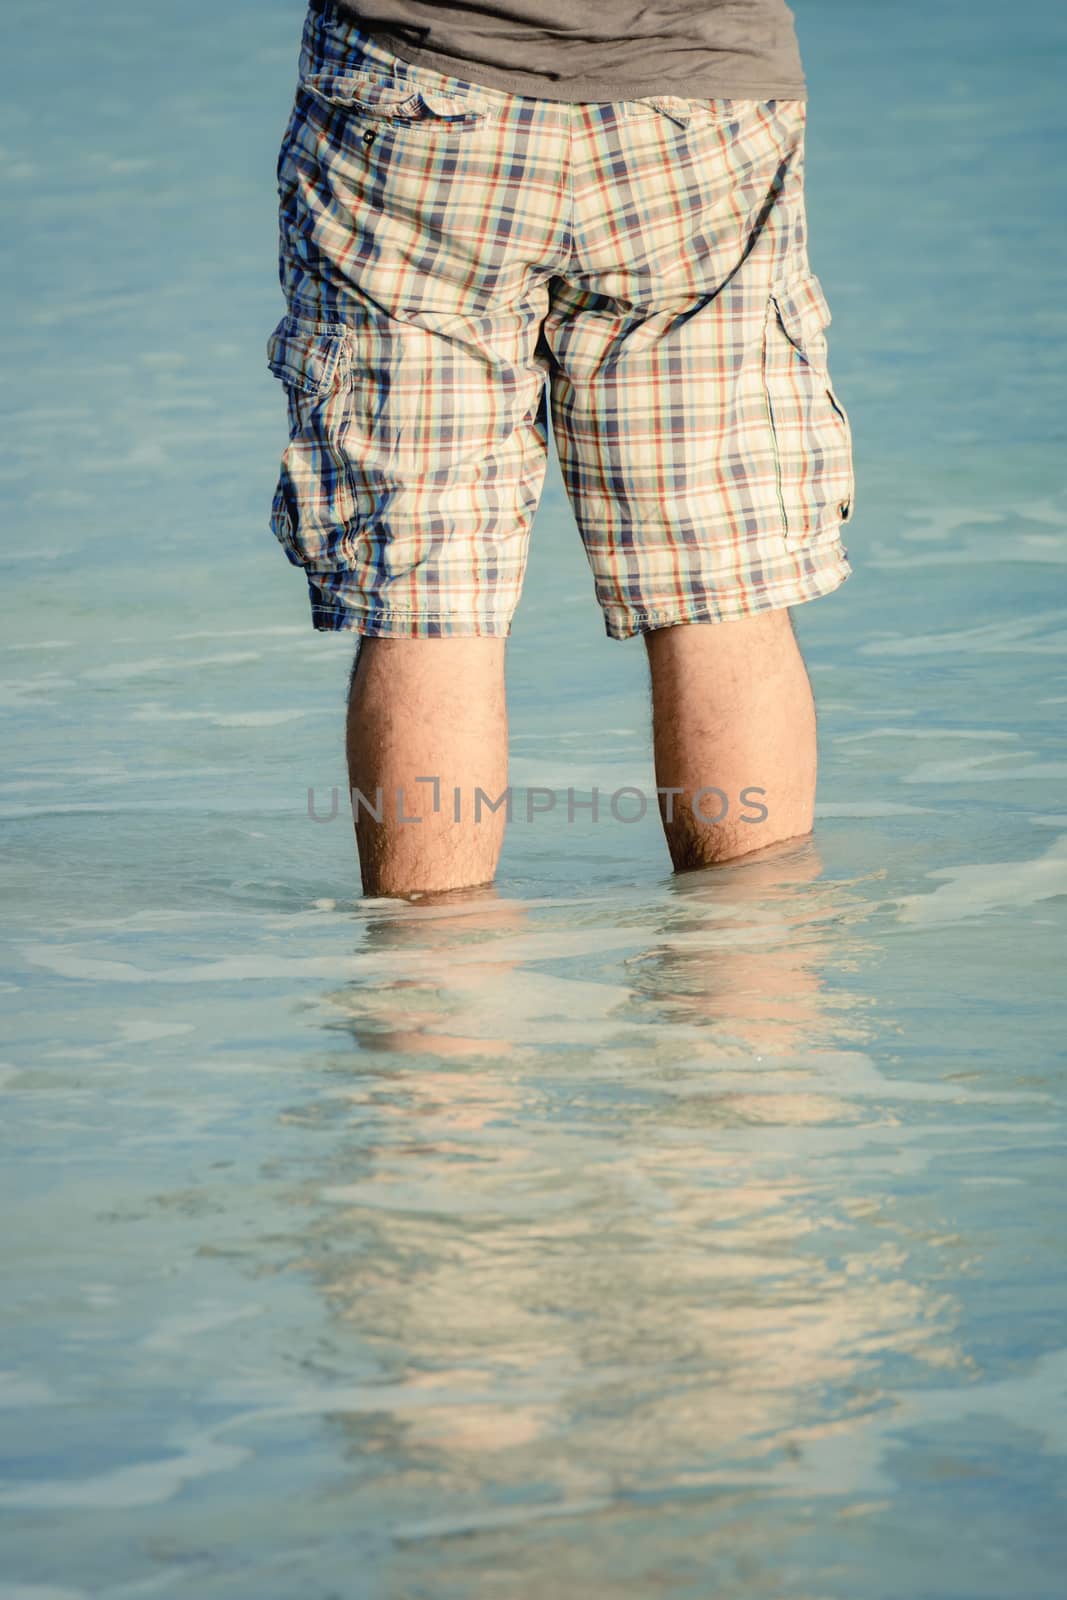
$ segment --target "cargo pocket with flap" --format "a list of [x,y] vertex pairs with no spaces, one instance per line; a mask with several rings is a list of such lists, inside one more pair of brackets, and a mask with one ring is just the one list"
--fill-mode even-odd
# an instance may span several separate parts
[[349,333],[345,325],[290,313],[281,319],[267,342],[268,367],[286,388],[290,441],[284,452],[272,506],[271,527],[293,565],[324,570],[344,564],[342,542],[351,535],[356,506],[350,467],[345,448],[350,412],[352,380]]
[[835,393],[829,374],[825,330],[832,319],[819,279],[808,270],[772,287],[765,325],[763,355],[765,400],[773,442],[778,502],[786,548],[801,549],[816,540],[837,538],[840,526],[852,519],[855,490],[851,431],[847,414]]
[[441,92],[404,78],[323,72],[302,76],[298,88],[327,111],[345,112],[339,132],[352,134],[368,146],[381,135],[403,134],[416,139],[470,134],[490,123],[493,113],[489,105],[477,95]]

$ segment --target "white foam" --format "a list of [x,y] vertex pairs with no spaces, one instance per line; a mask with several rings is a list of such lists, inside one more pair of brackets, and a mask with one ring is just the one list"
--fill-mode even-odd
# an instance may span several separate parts
[[[271,625],[242,629],[226,628],[226,636],[235,638],[246,637],[256,638],[306,636],[308,628],[298,625]],[[174,640],[199,639],[203,638],[217,640],[219,636],[219,629],[210,629],[175,633],[168,637]]]
[[909,814],[933,814],[935,808],[918,806],[888,801],[871,800],[866,801],[818,803],[815,808],[815,817],[823,819],[856,817],[861,818],[873,818]]
[[[1004,502],[999,505],[961,506],[908,511],[903,515],[919,525],[899,527],[893,541],[873,540],[865,562],[878,570],[900,570],[951,565],[1033,562],[1058,564],[1067,561],[1067,509],[1046,496],[1026,502]],[[923,545],[920,551],[901,547]],[[1037,524],[1037,529],[1027,528],[1026,523]]]
[[401,1543],[448,1537],[464,1537],[479,1533],[532,1526],[565,1518],[596,1514],[613,1508],[614,1503],[609,1496],[513,1506],[494,1510],[473,1510],[467,1513],[453,1513],[398,1523],[392,1530],[392,1537]]
[[54,672],[48,672],[29,679],[10,680],[0,685],[0,706],[17,709],[27,705],[53,704],[51,697],[60,691],[74,687],[74,680]]
[[[127,962],[80,955],[72,947],[26,946],[21,953],[29,963],[69,978],[83,978],[98,982],[192,984],[254,980],[341,979],[351,978],[360,970],[361,960],[356,956],[299,957],[237,956],[183,966],[144,969]],[[392,963],[385,955],[374,966],[384,974],[391,970]]]
[[836,736],[833,741],[835,745],[846,745],[863,742],[868,740],[893,737],[940,742],[951,739],[974,740],[986,743],[997,741],[1015,742],[1020,738],[1019,732],[1013,731],[979,729],[900,727],[884,725],[851,734]]
[[118,1019],[118,1026],[126,1041],[130,1043],[142,1043],[180,1035],[195,1031],[195,1024],[187,1022],[163,1022],[152,1019]]
[[1059,535],[1017,534],[1009,544],[999,535],[971,538],[951,548],[914,554],[903,552],[890,545],[876,541],[865,559],[866,566],[879,571],[900,571],[926,569],[950,566],[957,569],[965,562],[968,566],[998,564],[1010,561],[1013,567],[1028,561],[1040,565],[1067,564],[1067,540]]
[[[239,795],[212,795],[210,807],[206,807],[192,795],[182,803],[175,798],[123,800],[115,802],[45,803],[35,806],[0,806],[0,820],[22,820],[38,817],[81,814],[113,815],[159,813],[182,813],[198,815],[246,815],[250,803]],[[282,799],[267,803],[257,796],[255,810],[290,815],[293,808]]]
[[[1049,1451],[1061,1455],[1067,1453],[1067,1350],[1059,1349],[1040,1356],[1026,1374],[982,1383],[961,1383],[953,1387],[896,1390],[892,1404],[851,1419],[839,1430],[817,1425],[808,1433],[802,1428],[789,1430],[796,1447],[797,1459],[758,1474],[760,1483],[771,1479],[780,1491],[801,1495],[897,1492],[897,1480],[886,1464],[891,1453],[900,1453],[902,1437],[910,1429],[936,1440],[946,1429],[972,1418],[993,1418],[1013,1433],[1028,1432]],[[737,1481],[731,1471],[713,1474],[717,1481]]]
[[200,667],[239,665],[260,660],[260,652],[238,651],[200,657],[148,657],[126,662],[118,662],[99,667],[85,669],[79,676],[94,682],[124,681],[128,679],[161,671],[173,671],[183,674]]
[[983,916],[1000,907],[1022,908],[1067,893],[1067,833],[1056,838],[1043,855],[1029,860],[964,865],[933,871],[926,876],[943,881],[932,893],[908,895],[897,901],[897,920],[908,924],[941,925]]
[[918,522],[918,526],[908,527],[902,524],[899,529],[899,539],[910,542],[923,542],[949,538],[961,528],[971,525],[998,525],[1004,521],[1004,509],[998,509],[958,506],[925,508],[921,510],[911,509],[904,513],[905,517]]
[[[759,1100],[760,1096],[858,1100],[898,1100],[959,1105],[1048,1102],[1053,1098],[1047,1092],[974,1089],[958,1081],[927,1081],[886,1076],[867,1053],[854,1050],[811,1049],[791,1052],[787,1057],[757,1056],[758,1068],[748,1059],[735,1064],[726,1061],[716,1067],[713,1092]],[[708,1096],[708,1081],[697,1073],[673,1083],[668,1091],[677,1098]]]
[[260,1303],[230,1308],[222,1306],[206,1307],[200,1311],[163,1318],[152,1332],[140,1340],[143,1348],[174,1350],[182,1348],[192,1339],[204,1333],[264,1314],[267,1308]]
[[128,713],[128,720],[143,722],[201,722],[225,728],[256,728],[276,726],[292,722],[305,720],[311,716],[331,714],[331,707],[305,707],[237,712],[227,712],[204,710],[176,710],[158,706],[142,706]]
[[[1046,780],[1067,778],[1067,762],[1040,761],[1018,764],[1016,758],[998,753],[983,756],[926,762],[906,773],[899,774],[898,782],[923,784],[936,783],[1011,783],[1015,785],[1025,780]],[[1030,752],[1021,752],[1023,758]]]
[[184,1443],[176,1444],[175,1453],[162,1459],[141,1461],[81,1478],[47,1479],[0,1487],[0,1507],[42,1510],[123,1510],[163,1503],[174,1497],[187,1482],[237,1468],[254,1455],[248,1448],[218,1443],[209,1432],[203,1432],[187,1437]]
[[1009,653],[1058,654],[1067,651],[1067,631],[1052,632],[1041,638],[1042,631],[1067,622],[1067,610],[1058,608],[1017,615],[972,627],[927,634],[903,634],[870,640],[857,647],[857,653],[864,655],[909,657],[924,654],[965,653],[971,655]]
[[0,1580],[0,1600],[89,1600],[88,1592],[81,1589],[45,1585],[14,1583],[10,1584]]
[[73,641],[58,639],[46,639],[42,640],[21,641],[16,643],[9,643],[5,648],[10,651],[21,651],[51,649],[64,649],[73,647]]
[[47,1382],[34,1376],[26,1376],[10,1370],[0,1372],[0,1408],[9,1409],[55,1405],[59,1398]]

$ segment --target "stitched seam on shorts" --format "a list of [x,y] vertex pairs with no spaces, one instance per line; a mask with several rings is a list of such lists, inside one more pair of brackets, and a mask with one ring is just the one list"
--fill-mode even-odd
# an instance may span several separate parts
[[831,403],[841,420],[845,431],[849,456],[849,484],[847,498],[839,507],[842,524],[852,521],[855,499],[855,474],[854,445],[851,432],[851,425],[847,412],[839,400],[832,384],[827,382],[827,393]]
[[413,610],[374,607],[362,608],[346,604],[343,600],[327,599],[314,602],[316,609],[359,616],[382,621],[413,618],[427,620],[482,621],[509,620],[512,614],[508,611],[462,612],[421,609]]
[[741,587],[717,592],[713,597],[713,605],[702,602],[690,607],[664,606],[645,608],[631,608],[619,603],[609,604],[603,609],[608,614],[626,619],[641,620],[663,617],[683,617],[692,614],[702,614],[736,598],[748,598],[755,594],[771,594],[790,589],[802,590],[814,582],[818,582],[824,574],[833,574],[848,564],[845,546],[840,540],[833,560],[822,562],[810,572],[775,580],[757,587]]
[[761,378],[767,419],[770,431],[774,456],[776,492],[784,536],[789,537],[789,526],[785,506],[783,492],[781,459],[770,394],[770,387],[767,372],[767,344],[772,302],[769,301],[764,319],[761,358]]
[[[730,603],[734,597],[743,596],[748,601],[747,591],[735,590],[721,596],[714,604],[704,604],[684,611],[604,613],[607,631],[611,637],[628,637],[640,632],[645,625],[666,626],[703,621],[729,620],[732,612],[740,619],[763,613],[771,607],[746,603],[736,608]],[[818,569],[817,573],[800,585],[771,585],[761,594],[773,599],[777,589],[791,588],[794,594],[779,609],[823,597],[836,591],[852,574],[852,568],[843,555],[838,562]]]
[[566,167],[564,176],[567,198],[567,212],[565,228],[566,236],[566,254],[558,270],[563,271],[572,260],[575,252],[575,210],[573,145],[575,136],[574,123],[579,108],[572,105],[567,107],[566,128]]

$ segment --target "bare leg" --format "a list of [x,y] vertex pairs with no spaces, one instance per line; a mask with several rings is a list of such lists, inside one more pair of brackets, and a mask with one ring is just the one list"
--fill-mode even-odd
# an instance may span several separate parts
[[[488,883],[495,874],[506,820],[504,806],[495,812],[483,803],[479,820],[475,819],[475,790],[480,788],[495,803],[507,784],[507,725],[504,668],[506,640],[498,637],[453,637],[437,639],[362,639],[350,682],[346,736],[350,788],[355,792],[356,836],[365,895],[383,896],[453,889]],[[357,797],[375,807],[380,789],[381,821]],[[455,815],[455,789],[460,793],[458,822]]]
[[[817,757],[815,707],[808,678],[787,610],[779,609],[731,622],[682,624],[646,634],[652,686],[654,746],[657,786],[681,789],[684,793],[659,800],[667,843],[676,871],[705,866],[808,834],[813,825]],[[744,790],[762,790],[745,803]]]

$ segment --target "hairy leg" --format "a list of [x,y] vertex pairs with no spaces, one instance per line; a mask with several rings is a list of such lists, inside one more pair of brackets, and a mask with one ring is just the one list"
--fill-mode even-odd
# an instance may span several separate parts
[[349,686],[346,740],[349,777],[364,894],[384,896],[470,887],[493,880],[504,833],[505,806],[496,811],[483,804],[476,818],[474,793],[479,789],[495,803],[507,784],[507,722],[504,669],[506,640],[494,637],[453,637],[436,639],[362,639]]
[[732,622],[683,624],[650,632],[645,636],[651,675],[655,766],[658,787],[680,789],[682,794],[660,797],[661,817],[675,870],[706,866],[808,834],[813,825],[817,760],[815,707],[808,677],[787,610],[781,608]]

